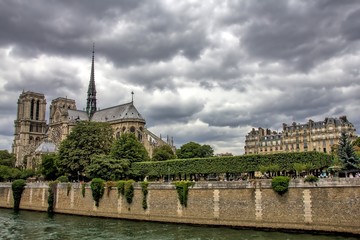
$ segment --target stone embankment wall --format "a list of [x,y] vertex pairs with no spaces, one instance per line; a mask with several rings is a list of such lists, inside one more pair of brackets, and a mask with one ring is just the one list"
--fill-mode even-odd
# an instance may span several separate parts
[[[144,210],[142,206],[143,195],[139,184],[135,184],[133,203],[127,204],[125,197],[119,196],[116,188],[109,190],[105,189],[104,195],[100,202],[99,208],[95,206],[89,186],[86,187],[85,196],[82,195],[82,188],[80,184],[71,184],[71,189],[65,184],[59,184],[56,191],[56,201],[54,210],[58,213],[142,220],[182,223],[264,228],[335,232],[344,233],[360,234],[360,178],[345,179],[322,179],[316,183],[305,183],[301,180],[292,180],[288,192],[281,196],[272,190],[270,180],[261,180],[238,182],[198,182],[189,191],[187,207],[180,206],[174,184],[150,183],[148,189],[147,204],[148,208]],[[33,183],[27,185],[23,193],[20,206],[21,209],[47,211],[48,186],[44,183]],[[13,208],[13,200],[10,183],[0,183],[0,207]]]

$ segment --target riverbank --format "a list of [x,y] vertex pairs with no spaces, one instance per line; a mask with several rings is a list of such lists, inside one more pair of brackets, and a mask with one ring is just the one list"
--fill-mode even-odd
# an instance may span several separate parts
[[[90,187],[86,185],[84,195],[81,184],[59,184],[55,192],[55,202],[54,209],[55,213],[62,213],[79,215],[165,222],[242,227],[291,230],[360,234],[360,223],[358,219],[360,215],[360,178],[335,178],[333,179],[321,179],[316,183],[305,183],[300,179],[291,180],[288,192],[281,196],[271,190],[271,180],[260,180],[237,182],[196,182],[194,186],[189,189],[187,207],[182,206],[179,202],[177,192],[173,184],[155,183],[149,183],[146,201],[147,209],[143,208],[143,194],[140,184],[134,183],[134,196],[131,204],[127,203],[125,197],[119,195],[117,189],[106,190],[104,195],[100,202],[99,207],[95,206]],[[23,193],[20,205],[20,209],[47,211],[48,185],[44,183],[29,183]],[[13,201],[10,183],[0,183],[0,207],[7,208],[13,208]]]

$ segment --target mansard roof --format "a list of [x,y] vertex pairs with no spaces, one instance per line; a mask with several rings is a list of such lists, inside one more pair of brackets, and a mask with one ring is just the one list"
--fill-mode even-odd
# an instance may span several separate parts
[[91,120],[98,122],[110,122],[114,121],[125,120],[140,121],[145,123],[145,120],[133,104],[133,102],[132,102],[112,107],[96,111],[93,116]]

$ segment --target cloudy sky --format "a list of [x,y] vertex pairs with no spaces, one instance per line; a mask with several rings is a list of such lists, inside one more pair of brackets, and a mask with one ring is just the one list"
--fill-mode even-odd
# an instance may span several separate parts
[[152,1],[114,0],[105,1],[91,0],[76,1],[68,0],[0,0],[0,149],[11,149],[14,130],[13,122],[16,116],[17,100],[21,92],[29,90],[44,93],[49,106],[53,98],[66,96],[76,100],[78,110],[86,106],[86,93],[90,76],[92,46],[95,41],[95,75],[97,91],[98,107],[103,108],[131,101],[131,90],[134,94],[135,105],[146,119],[148,129],[158,135],[173,136],[178,147],[187,142],[194,141],[212,146],[216,153],[229,152],[237,155],[243,153],[245,135],[255,126],[280,130],[283,123],[319,121],[325,118],[346,115],[356,128],[360,127],[360,1],[294,0],[201,1],[195,0]]

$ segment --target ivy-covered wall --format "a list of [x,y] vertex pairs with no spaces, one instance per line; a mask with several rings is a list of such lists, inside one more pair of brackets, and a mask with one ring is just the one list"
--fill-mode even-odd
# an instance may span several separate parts
[[[133,183],[134,189],[134,194],[131,204],[126,200],[125,196],[118,194],[117,188],[113,187],[102,196],[97,207],[91,193],[90,184],[85,185],[85,196],[82,195],[82,184],[73,184],[69,192],[68,183],[58,184],[56,190],[56,197],[54,209],[55,214],[60,213],[155,221],[247,227],[292,229],[297,230],[343,232],[360,234],[360,221],[354,221],[360,214],[360,179],[356,178],[348,179],[321,179],[315,183],[307,183],[299,179],[290,181],[289,190],[281,196],[271,188],[271,180],[236,181],[232,182],[197,182],[189,188],[187,206],[180,204],[175,184],[161,183],[148,183],[147,208],[143,208],[144,195],[140,183]],[[28,183],[23,193],[20,205],[20,209],[47,211],[48,186],[44,184],[32,184]],[[13,208],[11,185],[0,183],[0,207]]]

